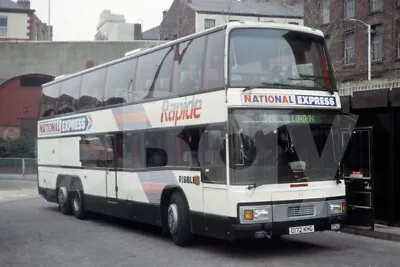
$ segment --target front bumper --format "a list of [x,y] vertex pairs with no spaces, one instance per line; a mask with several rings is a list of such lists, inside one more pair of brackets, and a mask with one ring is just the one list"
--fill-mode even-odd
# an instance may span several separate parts
[[254,238],[260,237],[262,232],[271,237],[276,236],[289,235],[289,230],[291,227],[310,226],[310,225],[314,226],[314,232],[328,231],[332,230],[332,225],[340,225],[338,230],[343,229],[346,218],[345,214],[344,215],[336,216],[324,218],[291,221],[254,224],[232,224],[231,229],[231,235],[233,239]]

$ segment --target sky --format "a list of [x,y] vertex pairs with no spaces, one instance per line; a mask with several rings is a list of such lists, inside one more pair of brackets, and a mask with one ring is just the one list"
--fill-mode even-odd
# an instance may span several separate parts
[[31,0],[31,8],[35,10],[38,17],[44,22],[48,23],[48,13],[49,1],[51,1],[50,10],[50,23],[53,27],[54,34],[53,41],[66,41],[93,40],[96,33],[96,29],[100,18],[100,14],[104,9],[108,9],[113,13],[120,14],[124,14],[127,23],[141,23],[144,31],[160,24],[162,17],[162,12],[170,7],[174,0],[147,0],[143,1],[139,0]]

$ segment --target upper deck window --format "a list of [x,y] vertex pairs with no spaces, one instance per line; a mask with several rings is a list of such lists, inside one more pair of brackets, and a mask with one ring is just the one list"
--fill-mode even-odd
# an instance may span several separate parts
[[252,28],[245,28],[241,29],[235,29],[230,33],[229,48],[229,82],[232,87],[269,87],[292,88],[334,89],[336,88],[333,77],[331,66],[329,61],[325,42],[322,37],[301,32],[278,29]]

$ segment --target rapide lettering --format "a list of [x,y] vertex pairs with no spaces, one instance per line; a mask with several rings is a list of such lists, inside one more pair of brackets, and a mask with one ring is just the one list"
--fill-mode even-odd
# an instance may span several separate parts
[[184,120],[198,119],[201,115],[202,104],[202,100],[193,98],[187,99],[186,97],[184,101],[177,102],[173,102],[169,100],[163,101],[160,122],[174,122],[174,125],[177,125],[178,122]]

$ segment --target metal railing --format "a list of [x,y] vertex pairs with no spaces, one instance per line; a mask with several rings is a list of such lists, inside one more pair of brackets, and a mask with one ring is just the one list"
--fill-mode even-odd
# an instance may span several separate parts
[[23,175],[33,175],[37,174],[37,160],[34,158],[0,158],[0,175],[2,174]]

